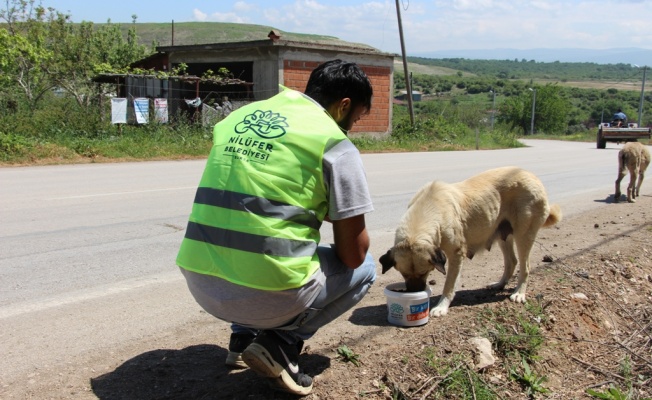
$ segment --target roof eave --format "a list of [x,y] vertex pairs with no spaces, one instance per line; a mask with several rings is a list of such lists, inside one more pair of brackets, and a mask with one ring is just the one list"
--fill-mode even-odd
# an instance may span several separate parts
[[382,52],[372,47],[362,47],[353,45],[339,44],[332,44],[313,42],[305,42],[285,40],[278,40],[274,41],[268,40],[261,40],[259,41],[229,42],[191,45],[169,46],[160,46],[155,49],[159,52],[166,53],[196,51],[214,51],[234,49],[259,48],[264,47],[270,48],[279,47],[302,48],[316,50],[326,50],[351,53],[396,57],[396,54]]

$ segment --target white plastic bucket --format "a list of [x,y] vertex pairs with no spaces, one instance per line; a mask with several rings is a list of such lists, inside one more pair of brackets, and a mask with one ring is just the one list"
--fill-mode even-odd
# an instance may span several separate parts
[[403,292],[406,288],[404,281],[387,285],[384,291],[387,300],[388,314],[388,322],[394,325],[405,326],[419,326],[427,323],[429,319],[431,290],[428,285],[424,291],[416,292]]

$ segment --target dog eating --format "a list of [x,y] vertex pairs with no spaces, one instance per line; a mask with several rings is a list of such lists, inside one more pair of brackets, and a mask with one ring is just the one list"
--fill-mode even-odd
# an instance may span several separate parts
[[519,266],[518,283],[509,300],[519,303],[526,302],[526,289],[530,268],[529,255],[540,228],[553,226],[562,220],[562,214],[559,205],[549,205],[547,194],[541,181],[532,173],[517,167],[503,167],[486,171],[460,182],[452,184],[434,180],[420,188],[413,197],[395,232],[394,246],[380,258],[383,274],[393,267],[402,275],[408,292],[425,290],[430,272],[436,269],[446,275],[443,292],[437,305],[429,314],[434,317],[446,315],[455,295],[456,287],[464,259],[472,259],[478,252],[491,250],[492,245],[497,241],[503,254],[504,268],[502,276],[498,282],[491,284],[488,288],[503,289],[514,273],[517,262]]

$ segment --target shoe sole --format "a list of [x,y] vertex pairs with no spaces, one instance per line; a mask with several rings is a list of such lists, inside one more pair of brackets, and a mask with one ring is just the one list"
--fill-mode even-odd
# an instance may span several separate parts
[[282,377],[269,379],[269,383],[272,388],[273,389],[300,396],[305,396],[311,393],[312,389],[312,384],[308,387],[304,387],[297,385],[291,377],[284,371],[281,376]]
[[312,384],[308,387],[303,387],[297,384],[281,365],[274,361],[270,353],[262,346],[256,343],[251,343],[242,354],[243,361],[254,371],[259,375],[268,378],[272,378],[270,382],[274,389],[298,395],[306,395],[310,393],[312,389]]
[[229,352],[226,359],[225,364],[227,366],[233,368],[243,369],[248,368],[248,366],[243,360],[240,353],[233,352]]
[[252,343],[244,350],[241,356],[244,363],[261,376],[271,378],[279,378],[284,369],[281,365],[274,361],[270,353],[262,346],[256,343]]

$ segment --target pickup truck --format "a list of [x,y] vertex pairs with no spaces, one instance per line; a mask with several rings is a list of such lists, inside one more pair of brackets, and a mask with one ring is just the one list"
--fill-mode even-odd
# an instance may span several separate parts
[[640,128],[637,123],[629,123],[623,127],[617,127],[613,126],[609,123],[601,123],[598,129],[596,142],[598,149],[606,149],[606,142],[616,142],[616,143],[637,141],[640,139],[650,139],[652,136],[652,128]]

